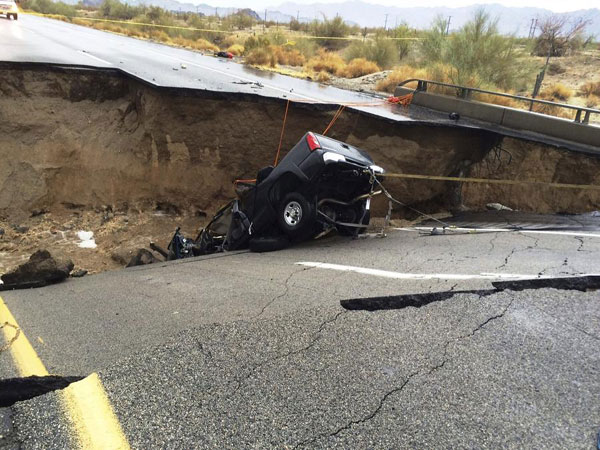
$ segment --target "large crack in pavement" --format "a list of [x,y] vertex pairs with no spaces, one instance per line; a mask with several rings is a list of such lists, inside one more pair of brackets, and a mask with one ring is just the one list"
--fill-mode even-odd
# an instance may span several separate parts
[[0,407],[6,407],[14,405],[17,402],[31,399],[35,397],[66,388],[72,383],[79,381],[85,377],[78,376],[61,376],[51,375],[49,376],[33,376],[0,380]]
[[372,311],[398,309],[413,307],[419,308],[428,304],[435,302],[447,300],[458,294],[474,294],[482,296],[486,296],[507,290],[516,291],[543,289],[574,290],[583,292],[600,289],[600,275],[585,275],[579,276],[548,278],[539,278],[524,280],[516,280],[492,282],[493,289],[470,290],[456,291],[453,286],[449,291],[430,292],[426,293],[382,296],[363,298],[346,299],[340,301],[341,306],[348,310]]
[[450,359],[448,356],[448,348],[452,344],[472,337],[492,322],[503,318],[513,304],[514,299],[510,299],[503,308],[501,312],[489,317],[474,328],[470,332],[452,339],[447,340],[444,344],[442,354],[440,361],[427,369],[418,370],[408,375],[401,384],[386,392],[379,400],[378,404],[372,411],[358,419],[352,420],[334,430],[328,433],[324,433],[298,443],[292,448],[296,449],[308,446],[320,440],[334,437],[355,426],[370,421],[380,413],[388,399],[393,395],[401,393],[412,380],[418,376],[428,376],[443,368]]

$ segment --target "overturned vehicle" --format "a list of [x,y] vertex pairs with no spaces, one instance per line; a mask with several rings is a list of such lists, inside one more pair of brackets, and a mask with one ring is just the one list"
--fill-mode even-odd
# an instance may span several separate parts
[[382,192],[376,189],[385,170],[375,164],[369,155],[362,150],[328,137],[308,132],[288,153],[276,167],[270,166],[259,169],[256,180],[236,182],[238,198],[221,208],[209,224],[201,231],[196,240],[184,238],[177,230],[169,246],[169,258],[175,259],[249,247],[254,251],[269,251],[283,248],[291,243],[317,237],[334,229],[343,235],[355,236],[365,231],[370,221],[370,207],[371,197]]

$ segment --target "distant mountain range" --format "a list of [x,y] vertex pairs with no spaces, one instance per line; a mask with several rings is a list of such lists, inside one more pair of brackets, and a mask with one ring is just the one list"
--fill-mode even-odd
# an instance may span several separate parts
[[[484,8],[494,17],[499,17],[499,31],[505,34],[515,34],[519,36],[527,36],[533,19],[546,17],[550,15],[567,15],[573,18],[584,18],[590,22],[586,29],[587,33],[600,37],[600,9],[596,8],[563,13],[554,13],[547,9],[528,7],[508,7],[497,4],[477,5],[453,8],[447,7],[416,7],[404,8],[367,3],[357,0],[353,0],[340,3],[316,3],[308,5],[289,2],[267,8],[266,15],[267,19],[281,23],[287,23],[293,18],[299,18],[301,22],[320,20],[324,17],[332,18],[339,14],[348,23],[370,27],[385,26],[390,28],[402,23],[418,29],[428,28],[437,15],[450,19],[450,30],[458,29],[470,19],[478,8]],[[216,7],[206,4],[183,3],[176,0],[125,0],[130,4],[143,4],[159,6],[170,11],[189,11],[209,15],[219,14],[221,16],[229,15],[241,10],[245,10],[255,17],[265,18],[265,10],[258,11],[232,7]],[[85,0],[91,3],[101,2],[103,0]],[[66,0],[75,4],[77,0]]]

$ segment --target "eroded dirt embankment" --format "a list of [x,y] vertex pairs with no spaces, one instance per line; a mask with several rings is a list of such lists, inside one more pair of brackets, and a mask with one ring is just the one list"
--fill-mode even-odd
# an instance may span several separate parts
[[[49,227],[63,238],[65,231],[87,228],[96,232],[100,253],[112,254],[117,247],[146,245],[150,239],[165,243],[176,222],[184,222],[190,227],[234,196],[232,182],[237,178],[254,178],[258,169],[271,163],[279,140],[285,102],[256,97],[166,90],[158,90],[114,72],[0,68],[0,224],[6,231],[1,250],[6,256],[25,246],[38,247]],[[600,182],[600,160],[525,141],[499,137],[489,131],[393,122],[346,110],[329,135],[367,150],[378,164],[392,172],[444,175],[471,175],[558,181],[567,183]],[[540,212],[569,211],[575,213],[599,208],[600,196],[597,191],[580,192],[476,185],[462,187],[462,203],[479,209],[490,201],[521,209]],[[392,180],[387,183],[391,192],[401,200],[432,212],[451,209],[459,198],[457,186],[450,183]],[[308,130],[323,132],[335,109],[292,103],[288,116],[282,151],[289,149]],[[38,232],[37,240],[11,226],[23,224]],[[120,266],[116,257],[98,270]],[[386,205],[382,198],[374,207],[382,215]]]

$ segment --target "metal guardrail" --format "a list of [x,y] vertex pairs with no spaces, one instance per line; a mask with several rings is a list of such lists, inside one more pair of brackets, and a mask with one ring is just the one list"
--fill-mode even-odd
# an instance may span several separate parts
[[529,110],[532,111],[534,104],[543,104],[576,111],[574,122],[589,125],[589,119],[591,114],[600,114],[600,110],[596,109],[573,105],[532,98],[498,92],[482,89],[451,84],[435,81],[419,79],[409,79],[397,84],[400,87],[412,82],[417,82],[417,87],[415,92],[427,92],[428,85],[433,85],[456,89],[458,98],[471,100],[473,92],[488,94],[496,96],[509,98],[529,103]]

